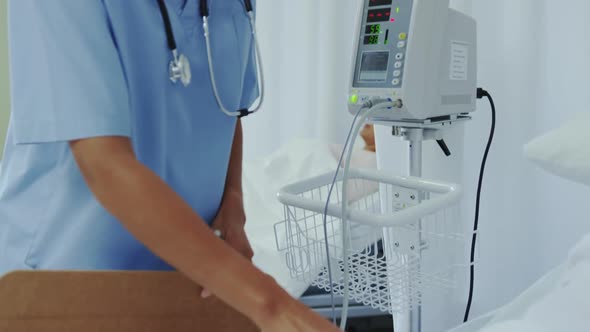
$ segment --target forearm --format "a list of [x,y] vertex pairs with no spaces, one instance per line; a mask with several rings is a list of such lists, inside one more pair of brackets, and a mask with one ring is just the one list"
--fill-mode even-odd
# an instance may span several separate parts
[[231,154],[226,181],[225,191],[226,195],[239,195],[241,198],[242,192],[242,174],[243,152],[243,132],[241,122],[241,120],[238,120],[235,131],[234,138],[232,146]]
[[260,324],[271,315],[277,302],[281,301],[286,295],[272,279],[258,270],[238,253],[213,235],[201,218],[177,194],[152,172],[126,153],[109,155],[109,163],[101,163],[101,167],[84,165],[84,163],[92,163],[92,159],[81,162],[81,168],[90,188],[103,206],[120,221],[134,236],[151,250],[194,281],[210,290],[222,300]]

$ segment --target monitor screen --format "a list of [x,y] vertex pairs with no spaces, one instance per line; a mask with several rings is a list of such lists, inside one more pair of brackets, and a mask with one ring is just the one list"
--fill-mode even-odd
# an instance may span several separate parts
[[360,81],[385,81],[387,78],[387,74],[389,59],[390,51],[380,51],[378,52],[367,52],[363,53],[362,58],[360,69],[360,76],[359,74]]

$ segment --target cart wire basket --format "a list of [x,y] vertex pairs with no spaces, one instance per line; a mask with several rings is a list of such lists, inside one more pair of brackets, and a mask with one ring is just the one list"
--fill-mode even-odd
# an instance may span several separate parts
[[[392,314],[407,312],[421,304],[425,294],[438,294],[443,296],[455,287],[454,275],[458,267],[465,267],[465,252],[469,239],[460,222],[458,204],[461,197],[461,188],[456,185],[407,177],[393,177],[375,170],[350,170],[347,189],[348,210],[346,218],[342,222],[342,175],[337,178],[327,211],[325,226],[324,221],[325,204],[335,173],[326,174],[287,186],[279,192],[278,199],[284,206],[285,220],[275,225],[275,233],[278,250],[284,253],[284,258],[292,277],[339,295],[348,287],[350,299]],[[349,272],[348,285],[344,283],[344,264],[348,264]],[[331,269],[332,283],[330,282],[328,265]]]

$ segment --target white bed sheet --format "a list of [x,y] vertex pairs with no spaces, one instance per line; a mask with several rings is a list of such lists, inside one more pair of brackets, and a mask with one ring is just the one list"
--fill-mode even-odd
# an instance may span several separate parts
[[562,331],[574,332],[590,331],[590,235],[588,235],[571,251],[567,262],[553,270],[515,300],[506,306],[471,323],[453,330],[451,332],[539,332]]
[[278,201],[276,197],[277,192],[284,186],[302,179],[332,171],[336,168],[337,163],[330,151],[329,144],[314,140],[294,140],[287,144],[267,158],[245,163],[243,172],[244,192],[244,200],[247,219],[246,231],[255,253],[254,260],[255,265],[263,271],[276,279],[278,283],[294,297],[300,297],[310,285],[306,283],[292,279],[284,261],[284,255],[278,252],[274,232],[274,225],[284,219],[283,207]]

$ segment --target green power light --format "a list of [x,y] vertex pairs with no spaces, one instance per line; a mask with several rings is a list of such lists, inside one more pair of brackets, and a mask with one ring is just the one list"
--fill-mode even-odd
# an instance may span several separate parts
[[354,95],[351,95],[350,99],[350,103],[353,104],[357,104],[359,99],[359,96],[356,94],[352,94]]

